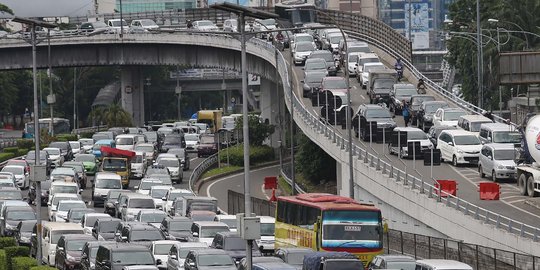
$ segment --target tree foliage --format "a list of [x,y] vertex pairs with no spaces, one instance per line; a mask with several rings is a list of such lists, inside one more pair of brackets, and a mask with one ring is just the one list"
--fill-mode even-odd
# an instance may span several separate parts
[[[254,146],[258,146],[262,145],[265,140],[271,135],[275,132],[275,126],[265,122],[256,114],[248,114],[249,138],[249,144]],[[242,130],[243,122],[243,117],[239,117],[236,121],[236,127]]]
[[[533,50],[540,47],[540,39],[533,35],[507,31],[526,31],[539,35],[540,29],[536,26],[540,25],[540,16],[536,16],[540,11],[540,0],[517,0],[513,1],[497,0],[482,0],[480,8],[482,34],[486,36],[483,39],[483,65],[484,107],[488,109],[498,108],[498,69],[497,27],[499,27],[500,52],[528,50]],[[475,41],[476,25],[476,1],[466,0],[456,0],[449,8],[449,14],[453,21],[448,30],[454,32],[469,32],[468,36],[450,35],[447,45],[449,52],[448,62],[458,68],[462,76],[462,89],[465,99],[476,105],[480,91],[477,82],[477,50]],[[503,101],[508,100],[511,93],[507,90],[503,90]],[[498,23],[489,22],[488,19],[498,19]]]
[[107,107],[100,107],[96,108],[90,113],[89,117],[92,124],[97,125],[105,124],[109,127],[124,127],[132,125],[132,119],[128,112],[123,109],[120,105],[116,104],[112,104]]
[[0,4],[0,13],[7,13],[11,15],[14,15],[13,10],[12,10],[7,6],[1,3]]
[[336,161],[317,145],[306,136],[304,135],[299,137],[299,148],[295,156],[296,160],[295,167],[296,171],[303,174],[304,177],[316,185],[320,184],[325,181],[335,181],[336,177]]

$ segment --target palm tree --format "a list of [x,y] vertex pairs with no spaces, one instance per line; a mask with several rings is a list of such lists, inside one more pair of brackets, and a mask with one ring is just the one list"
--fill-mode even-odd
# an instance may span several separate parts
[[7,6],[3,4],[0,3],[0,13],[7,13],[11,15],[14,15],[13,11]]
[[104,122],[110,127],[129,126],[133,125],[132,124],[132,119],[128,112],[123,109],[120,105],[116,104],[111,104],[105,110],[103,117]]

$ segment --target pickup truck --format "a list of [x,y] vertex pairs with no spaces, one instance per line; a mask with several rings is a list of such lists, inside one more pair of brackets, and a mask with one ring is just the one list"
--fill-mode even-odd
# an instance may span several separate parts
[[387,69],[378,69],[370,71],[369,76],[369,84],[367,88],[371,104],[378,103],[378,99],[382,98],[387,105],[390,103],[390,94],[393,88],[393,86],[397,81],[397,73],[395,70]]

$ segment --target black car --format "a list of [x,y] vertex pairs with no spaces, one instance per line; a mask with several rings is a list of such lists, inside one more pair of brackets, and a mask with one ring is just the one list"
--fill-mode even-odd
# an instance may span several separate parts
[[149,248],[144,246],[124,243],[107,243],[99,246],[96,254],[95,265],[95,270],[121,270],[124,266],[133,265],[150,265],[155,266],[156,264],[161,264],[160,260],[155,260]]
[[[370,136],[370,131],[374,136],[373,140],[376,141],[378,140],[374,137],[380,138],[376,135],[384,131],[388,136],[386,137],[389,142],[390,138],[390,134],[397,125],[389,111],[386,107],[380,105],[370,104],[360,105],[352,120],[352,125],[357,137],[359,137],[365,141],[369,140]],[[367,124],[371,122],[376,122],[376,129],[370,128],[369,124]]]
[[191,219],[186,217],[177,216],[175,217],[167,217],[161,222],[160,228],[163,232],[168,238],[183,242],[188,242],[192,240],[192,235],[191,228],[193,223]]
[[97,252],[98,249],[100,245],[109,243],[110,244],[115,243],[111,241],[88,241],[83,247],[81,255],[81,260],[80,269],[85,270],[94,270],[95,268],[95,260]]
[[121,221],[120,219],[114,218],[110,217],[112,218],[101,218],[97,219],[92,229],[92,235],[95,239],[100,240],[107,241],[111,241],[115,240],[115,232],[118,225]]
[[[43,206],[47,206],[47,203],[49,199],[49,191],[52,181],[48,180],[49,181],[41,181],[41,205]],[[36,182],[32,181],[29,190],[28,196],[29,200],[29,204],[33,203],[37,205],[36,198],[37,200],[36,187]]]
[[189,251],[184,262],[184,270],[194,270],[203,269],[212,265],[219,265],[219,270],[237,270],[234,260],[224,250],[208,248],[209,249],[193,250]]
[[328,50],[316,50],[311,53],[308,57],[308,59],[315,58],[320,58],[325,60],[327,67],[328,75],[332,76],[336,76],[337,74],[339,64],[336,64],[335,60],[334,59],[334,55]]
[[416,86],[412,84],[394,84],[393,88],[390,94],[390,98],[391,100],[389,106],[390,111],[395,115],[401,115],[402,112],[403,102],[407,102],[409,103],[412,96],[417,94]]
[[31,241],[32,231],[37,222],[37,220],[23,220],[25,221],[20,221],[18,225],[14,235],[17,242],[19,246],[26,246],[30,247],[31,243]]
[[116,207],[118,200],[119,196],[122,194],[129,193],[133,193],[129,190],[117,190],[113,189],[108,192],[104,202],[104,213],[108,214],[114,217],[116,216]]
[[[240,237],[238,233],[234,232],[218,232],[214,237],[212,244],[210,246],[211,248],[220,249],[224,250],[230,256],[234,259],[236,263],[239,263],[242,259],[246,257],[246,244],[245,240]],[[253,257],[258,257],[262,256],[256,244],[254,244],[252,254]]]
[[163,142],[161,146],[161,152],[167,152],[169,149],[174,148],[185,148],[186,144],[185,139],[183,133],[179,133],[181,134],[170,134],[165,136]]
[[318,93],[321,88],[322,80],[325,76],[326,78],[326,72],[314,71],[312,72],[308,72],[305,77],[301,82],[303,83],[303,97],[311,98],[312,94],[314,93]]
[[417,116],[418,122],[417,126],[423,130],[425,132],[427,132],[432,125],[433,127],[433,116],[437,110],[437,109],[441,108],[445,108],[448,107],[448,103],[444,101],[424,101],[421,106]]
[[61,151],[62,156],[64,156],[64,160],[67,161],[69,161],[73,159],[73,154],[71,146],[69,143],[70,142],[51,142],[48,147],[53,148],[59,148]]
[[206,157],[214,154],[217,153],[218,148],[218,144],[214,136],[215,135],[203,134],[200,139],[200,141],[199,145],[197,149],[197,156],[200,157]]
[[428,132],[429,133],[427,133],[430,140],[434,146],[435,148],[437,145],[437,140],[440,134],[443,130],[454,130],[458,129],[458,127],[452,126],[432,126]]
[[0,234],[3,236],[14,236],[15,232],[17,231],[17,227],[20,221],[26,220],[35,221],[36,219],[36,213],[31,207],[27,206],[7,206],[3,208],[2,218],[0,220]]
[[67,235],[62,235],[58,241],[56,248],[55,265],[57,269],[77,269],[80,267],[81,259],[81,252],[86,242],[94,240],[93,237],[85,234],[65,234]]
[[426,101],[435,101],[435,97],[434,97],[430,95],[415,95],[411,97],[410,107],[411,121],[412,126],[413,125],[417,125],[418,121],[417,115],[420,110],[422,103]]
[[155,227],[149,224],[141,223],[133,223],[129,225],[124,227],[121,232],[115,232],[115,239],[117,242],[134,243],[139,245],[143,245],[149,248],[152,244],[152,241],[165,240],[165,237],[162,231]]

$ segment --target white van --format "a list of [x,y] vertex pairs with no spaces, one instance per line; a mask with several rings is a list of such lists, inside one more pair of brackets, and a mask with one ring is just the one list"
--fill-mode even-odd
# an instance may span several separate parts
[[223,116],[222,119],[222,128],[231,131],[229,130],[233,130],[235,128],[236,124],[235,122],[236,120],[234,117],[230,116]]
[[208,221],[199,221],[193,223],[192,228],[192,233],[195,240],[194,242],[203,242],[209,245],[213,242],[214,236],[219,232],[226,232],[230,231],[228,226],[224,222]]
[[50,266],[54,267],[55,265],[56,246],[60,237],[65,234],[84,234],[83,229],[80,225],[75,223],[53,222],[47,222],[43,221],[42,226],[42,261]]
[[116,148],[123,150],[126,150],[133,151],[135,145],[137,141],[136,140],[136,135],[132,134],[124,134],[116,136],[115,140]]
[[474,269],[470,266],[464,263],[457,261],[453,260],[433,259],[428,259],[424,260],[417,260],[416,262],[416,266],[415,270],[472,270]]
[[474,132],[478,133],[480,130],[481,125],[485,123],[492,123],[494,122],[490,119],[482,115],[463,115],[459,117],[457,126],[466,131]]
[[489,123],[487,124],[482,124],[480,127],[480,131],[479,136],[482,143],[496,143],[511,144],[517,147],[521,147],[522,135],[513,126],[501,123]]
[[273,253],[275,249],[275,218],[270,216],[259,216],[260,219],[261,237],[257,242],[258,247],[259,246],[261,253]]
[[135,156],[131,161],[131,177],[134,178],[141,178],[144,176],[147,166],[147,159],[146,152],[136,152]]
[[98,172],[96,174],[93,186],[92,199],[94,206],[99,205],[103,205],[105,201],[107,195],[109,191],[114,189],[121,190],[122,188],[122,181],[121,177],[115,173],[109,172]]
[[[395,133],[402,133],[402,132],[407,134],[407,145],[400,149],[396,146],[389,145],[390,154],[395,154],[402,158],[405,157],[412,157],[413,153],[408,153],[408,142],[420,142],[421,151],[426,151],[434,147],[427,134],[422,131],[421,129],[412,127],[397,127],[392,131]],[[421,152],[419,153],[415,153],[417,157],[422,154]]]
[[478,164],[480,151],[482,147],[482,145],[476,133],[474,133],[462,130],[443,130],[439,136],[437,142],[437,148],[441,150],[441,160],[451,161],[453,165],[457,167],[460,164]]

